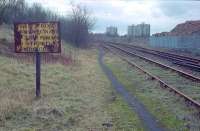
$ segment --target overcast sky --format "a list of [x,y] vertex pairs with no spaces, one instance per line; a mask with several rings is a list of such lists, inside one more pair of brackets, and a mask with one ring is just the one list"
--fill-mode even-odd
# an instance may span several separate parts
[[70,3],[72,2],[76,4],[81,4],[87,7],[93,14],[97,21],[93,32],[99,32],[104,33],[107,26],[117,26],[119,34],[125,34],[127,31],[127,26],[133,24],[138,24],[142,22],[147,23],[151,25],[151,34],[158,32],[169,31],[173,28],[179,23],[182,23],[188,20],[200,20],[200,1],[182,0],[126,0],[26,0],[31,3],[36,2],[41,3],[45,8],[49,8],[54,11],[60,14],[64,15],[69,13],[71,8]]

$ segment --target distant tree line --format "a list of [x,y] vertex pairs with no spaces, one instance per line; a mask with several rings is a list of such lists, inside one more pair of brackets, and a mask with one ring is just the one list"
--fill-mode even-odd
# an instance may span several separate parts
[[72,9],[71,13],[66,16],[61,16],[52,11],[48,9],[43,8],[41,4],[37,3],[32,4],[31,6],[26,3],[25,0],[1,0],[0,3],[0,25],[4,23],[12,25],[14,21],[15,22],[37,21],[60,21],[61,25],[61,29],[62,39],[63,39],[78,47],[83,47],[87,45],[90,31],[93,27],[95,22],[91,14],[86,7],[78,5],[73,5],[72,3]]

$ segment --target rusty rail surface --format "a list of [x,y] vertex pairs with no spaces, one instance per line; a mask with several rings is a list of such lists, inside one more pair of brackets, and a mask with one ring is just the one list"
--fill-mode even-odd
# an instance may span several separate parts
[[110,43],[119,45],[129,47],[133,49],[135,49],[143,51],[150,53],[155,53],[153,54],[157,53],[157,55],[163,56],[164,54],[167,58],[168,57],[172,59],[174,59],[172,58],[182,60],[193,63],[200,64],[200,59],[191,57],[190,56],[186,56],[178,54],[168,52],[156,50],[154,49],[150,49],[138,46],[128,44],[124,44],[113,42],[108,42]]
[[186,95],[180,91],[178,90],[174,87],[170,85],[169,85],[165,82],[156,76],[155,76],[149,72],[145,70],[139,66],[135,63],[124,57],[123,57],[117,53],[111,50],[110,47],[103,45],[104,48],[107,49],[113,53],[117,55],[122,59],[128,63],[130,65],[134,67],[135,67],[141,71],[145,74],[146,74],[153,80],[157,80],[160,84],[161,87],[165,89],[167,89],[171,92],[173,92],[183,98],[185,101],[186,102],[192,106],[196,107],[199,111],[200,109],[200,103],[194,100],[190,97]]
[[178,74],[183,76],[186,77],[186,78],[194,81],[200,83],[200,78],[191,74],[175,68],[169,66],[165,64],[161,63],[157,61],[155,61],[146,57],[139,55],[133,52],[128,51],[116,45],[112,45],[108,44],[108,46],[115,48],[122,51],[122,52],[126,53],[130,55],[133,55],[145,60],[150,62],[153,63],[154,63],[162,67],[167,69],[171,69],[173,71],[177,72]]
[[200,71],[200,60],[198,59],[185,56],[182,56],[175,54],[164,52],[159,51],[145,48],[141,47],[134,46],[128,45],[119,45],[119,46],[131,49],[132,50],[137,50],[137,51],[149,54],[160,57],[166,59],[170,60],[172,63],[180,65],[186,67],[191,68],[189,69]]
[[177,54],[173,53],[166,52],[164,51],[160,51],[137,46],[128,44],[123,44],[112,42],[107,42],[110,44],[117,45],[124,48],[128,48],[130,51],[130,49],[149,54],[163,58],[168,60],[177,65],[178,65],[189,68],[193,70],[200,71],[200,59],[194,58],[187,56]]

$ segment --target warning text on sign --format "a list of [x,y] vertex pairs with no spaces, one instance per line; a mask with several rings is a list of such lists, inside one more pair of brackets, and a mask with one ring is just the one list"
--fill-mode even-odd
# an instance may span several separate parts
[[61,52],[60,30],[59,26],[59,22],[36,22],[32,23],[15,23],[14,26],[15,44],[15,52],[18,53],[33,52],[37,51],[42,52],[57,53]]

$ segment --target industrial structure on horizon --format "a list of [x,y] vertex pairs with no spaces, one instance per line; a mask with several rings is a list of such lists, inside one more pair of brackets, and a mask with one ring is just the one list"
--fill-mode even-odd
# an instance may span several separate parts
[[149,37],[150,35],[150,24],[145,24],[143,21],[143,23],[135,25],[134,24],[129,26],[128,25],[128,29],[127,34],[128,38],[139,37]]
[[190,35],[188,36],[195,35],[200,36],[200,20],[196,20],[194,21],[187,21],[183,23],[181,23],[177,25],[169,32],[165,32],[157,33],[153,34],[153,36],[158,36],[156,37],[163,36],[186,36]]
[[109,36],[118,36],[118,32],[117,27],[111,26],[110,26],[106,28],[106,35]]
[[153,34],[151,38],[150,36],[150,45],[154,47],[162,47],[166,48],[177,49],[188,50],[194,52],[199,52],[200,50],[200,43],[199,45],[200,37],[200,20],[195,20],[193,21],[187,21],[183,23],[181,23],[177,25],[169,32],[164,32]]

